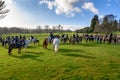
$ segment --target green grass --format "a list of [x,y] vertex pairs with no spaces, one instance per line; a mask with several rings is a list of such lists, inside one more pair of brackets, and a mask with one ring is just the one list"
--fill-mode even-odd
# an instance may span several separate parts
[[[77,44],[73,45],[67,44],[60,44],[60,47],[59,52],[53,52],[51,45],[48,45],[48,49],[46,50],[42,48],[42,42],[45,37],[43,37],[49,35],[47,34],[35,34],[34,36],[38,37],[38,38],[40,41],[40,45],[33,46],[35,45],[31,44],[30,44],[26,52],[22,49],[22,50],[21,54],[18,54],[16,49],[15,48],[12,52],[12,56],[8,56],[7,49],[7,48],[0,47],[0,80],[120,80],[120,45],[116,44],[97,44],[94,42],[87,43],[87,44],[83,42],[78,45]],[[30,36],[29,34],[26,36]]]

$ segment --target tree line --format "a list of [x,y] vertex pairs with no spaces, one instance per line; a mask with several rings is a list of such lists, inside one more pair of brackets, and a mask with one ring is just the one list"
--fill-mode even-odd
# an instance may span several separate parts
[[120,20],[116,20],[116,16],[112,15],[114,14],[110,14],[105,16],[101,19],[98,19],[100,18],[96,15],[92,18],[91,22],[90,27],[86,27],[82,29],[76,30],[76,32],[87,33],[109,33],[113,32],[120,31]]
[[25,34],[30,33],[35,33],[33,34],[38,33],[36,34],[40,33],[38,34],[44,33],[48,33],[52,32],[57,33],[69,32],[73,32],[70,30],[64,30],[60,28],[57,27],[59,26],[53,26],[53,29],[49,28],[49,25],[45,25],[43,30],[41,27],[42,26],[38,26],[34,29],[21,28],[15,27],[9,27],[11,28],[7,27],[0,27],[0,34],[4,34],[17,33],[21,33]]

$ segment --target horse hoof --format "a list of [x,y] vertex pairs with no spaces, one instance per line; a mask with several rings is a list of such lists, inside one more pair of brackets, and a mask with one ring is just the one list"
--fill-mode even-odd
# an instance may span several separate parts
[[12,53],[8,53],[9,57],[11,54]]
[[21,52],[17,52],[20,54],[21,54]]

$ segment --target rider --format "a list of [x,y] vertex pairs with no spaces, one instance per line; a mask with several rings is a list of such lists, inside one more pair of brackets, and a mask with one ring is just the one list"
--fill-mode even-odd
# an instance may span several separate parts
[[73,34],[73,38],[75,38],[75,34]]
[[79,36],[77,32],[75,36],[76,41],[79,41]]
[[53,32],[50,32],[50,37],[49,35],[50,38],[50,42],[54,37]]
[[109,45],[112,41],[113,34],[111,32],[109,35]]
[[19,37],[17,36],[16,35],[14,39],[15,41],[16,47],[19,47],[20,46]]

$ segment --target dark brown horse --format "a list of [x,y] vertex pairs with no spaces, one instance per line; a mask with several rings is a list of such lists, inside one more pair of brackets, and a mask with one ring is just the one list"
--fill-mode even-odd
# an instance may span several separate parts
[[43,42],[43,48],[47,49],[48,42],[48,38],[45,38]]
[[9,45],[8,52],[9,57],[10,56],[12,51],[14,48],[17,49],[18,49],[18,53],[22,52],[21,51],[21,48],[25,46],[23,44],[19,44],[13,43]]
[[[43,48],[47,49],[48,42],[50,44],[52,44],[54,38],[53,39],[49,38],[45,38],[43,42]],[[60,36],[59,35],[57,35],[53,37],[56,37],[60,38]]]

